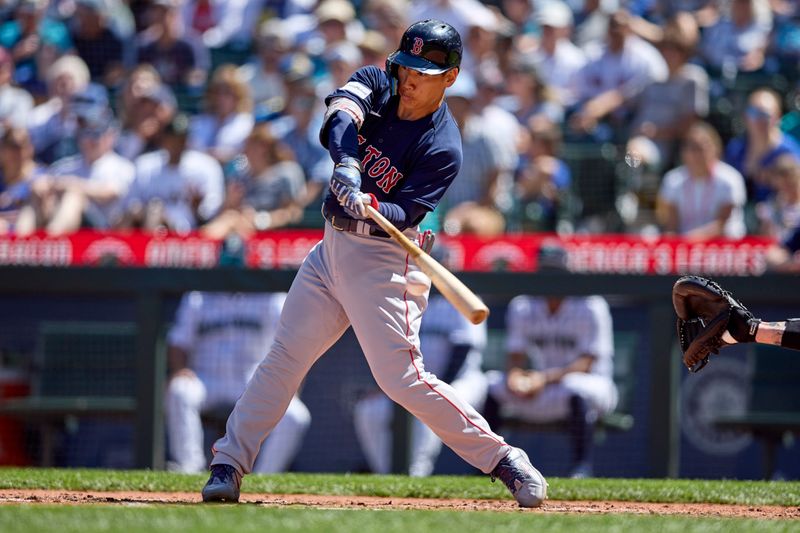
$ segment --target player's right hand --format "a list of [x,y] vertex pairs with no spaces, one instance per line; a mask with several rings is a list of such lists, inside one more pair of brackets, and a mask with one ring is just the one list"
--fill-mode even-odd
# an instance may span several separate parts
[[506,384],[508,389],[512,394],[521,398],[532,398],[539,394],[544,388],[546,384],[544,373],[536,371],[530,371],[516,368],[510,370],[507,375],[507,379]]
[[366,205],[372,204],[372,196],[357,190],[353,190],[351,189],[340,203],[344,208],[345,212],[351,217],[357,219],[365,219],[367,215],[366,210]]

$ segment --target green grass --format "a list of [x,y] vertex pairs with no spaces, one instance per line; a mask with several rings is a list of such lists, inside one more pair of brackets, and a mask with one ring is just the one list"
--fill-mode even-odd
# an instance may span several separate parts
[[[548,496],[556,500],[609,500],[651,502],[698,502],[758,505],[800,506],[800,482],[727,481],[638,479],[595,479],[579,480],[551,478]],[[281,474],[277,475],[254,475],[246,477],[242,488],[243,492],[266,493],[353,495],[372,495],[379,496],[496,499],[510,497],[500,482],[490,483],[487,476],[434,476],[427,478],[412,478],[405,476],[381,476],[346,474]],[[184,475],[165,472],[62,469],[34,469],[0,468],[0,489],[9,488],[114,491],[126,490],[149,491],[199,491],[207,479],[207,475]]]
[[541,531],[571,533],[632,531],[636,532],[681,533],[785,532],[796,531],[800,528],[797,522],[783,521],[620,515],[564,515],[529,512],[498,513],[484,512],[353,510],[310,509],[302,508],[266,508],[254,505],[222,506],[178,506],[164,505],[137,507],[103,506],[33,506],[0,507],[0,531],[32,533],[42,531],[56,531],[60,533],[117,532],[164,532],[173,533],[210,531],[216,533],[261,533],[270,531],[342,533],[379,531],[385,533],[434,532],[438,533],[479,531],[483,533],[495,531],[506,533]]

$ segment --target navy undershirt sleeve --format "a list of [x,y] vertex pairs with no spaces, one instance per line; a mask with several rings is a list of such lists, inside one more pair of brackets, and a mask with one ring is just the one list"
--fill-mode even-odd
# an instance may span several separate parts
[[358,132],[355,124],[350,116],[345,111],[338,111],[330,117],[323,133],[323,142],[329,151],[334,163],[340,162],[342,158],[347,156],[359,159],[358,144]]
[[395,203],[383,202],[379,202],[379,212],[390,221],[401,231],[418,223],[424,216],[427,212],[427,208],[411,201],[406,209]]

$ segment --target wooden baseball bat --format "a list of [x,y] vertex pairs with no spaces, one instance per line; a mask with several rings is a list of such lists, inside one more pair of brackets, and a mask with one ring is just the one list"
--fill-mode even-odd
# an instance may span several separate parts
[[369,216],[387,233],[404,248],[447,300],[464,316],[474,324],[480,324],[489,316],[489,309],[478,297],[451,272],[428,254],[399,230],[387,219],[371,206],[367,205],[366,210]]

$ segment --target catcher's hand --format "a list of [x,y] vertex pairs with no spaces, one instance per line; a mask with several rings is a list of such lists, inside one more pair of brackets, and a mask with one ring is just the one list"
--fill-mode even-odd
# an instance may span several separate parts
[[673,305],[678,316],[677,327],[684,363],[691,372],[697,372],[707,364],[710,354],[719,352],[720,348],[739,342],[754,342],[759,321],[744,306],[713,281],[697,276],[683,276],[673,286],[672,295]]

